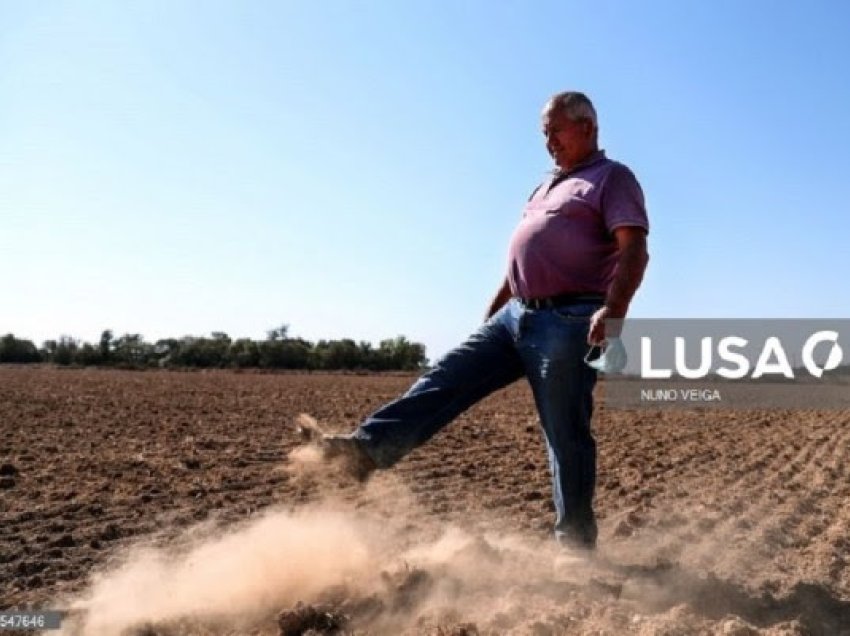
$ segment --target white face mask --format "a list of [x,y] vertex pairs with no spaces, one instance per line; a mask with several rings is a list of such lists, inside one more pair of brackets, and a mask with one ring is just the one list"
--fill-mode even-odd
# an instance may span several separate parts
[[621,339],[618,337],[609,337],[604,342],[601,355],[597,358],[593,360],[588,360],[589,355],[596,346],[592,347],[583,360],[591,367],[602,373],[619,373],[625,368],[627,361],[627,356],[626,351]]

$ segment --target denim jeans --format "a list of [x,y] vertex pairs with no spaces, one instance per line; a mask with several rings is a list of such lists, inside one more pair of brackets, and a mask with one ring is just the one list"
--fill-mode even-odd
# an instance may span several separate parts
[[556,536],[566,542],[592,545],[596,538],[596,525],[592,506],[596,472],[596,445],[591,431],[592,393],[597,373],[582,361],[588,350],[587,337],[590,316],[600,305],[595,303],[572,304],[549,309],[529,310],[515,299],[511,299],[462,344],[448,353],[427,373],[419,378],[403,396],[383,406],[364,421],[353,435],[380,468],[389,467],[415,448],[424,443],[461,413],[486,396],[525,375],[530,384],[546,440],[557,517],[555,527]]

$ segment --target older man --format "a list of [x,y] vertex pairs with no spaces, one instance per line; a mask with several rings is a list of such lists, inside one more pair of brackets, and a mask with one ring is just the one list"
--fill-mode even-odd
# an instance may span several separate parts
[[608,159],[598,147],[597,115],[591,102],[582,92],[557,93],[546,104],[542,113],[542,132],[556,168],[534,191],[509,242],[507,276],[488,308],[485,322],[468,340],[444,356],[431,371],[420,377],[404,395],[373,413],[350,435],[325,436],[321,441],[326,458],[341,458],[352,475],[364,480],[374,469],[390,467],[479,400],[523,376],[528,378],[546,439],[556,511],[555,536],[567,546],[593,549],[598,534],[593,508],[596,468],[596,444],[590,428],[596,371],[583,362],[591,344],[602,343],[614,319],[623,319],[648,263],[646,244],[648,225],[641,188],[632,172],[624,165]]

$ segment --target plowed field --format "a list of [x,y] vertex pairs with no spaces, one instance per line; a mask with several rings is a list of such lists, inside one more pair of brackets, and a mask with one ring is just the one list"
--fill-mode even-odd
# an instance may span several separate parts
[[617,411],[598,408],[593,422],[600,450],[597,507],[601,525],[599,550],[592,558],[559,550],[547,536],[553,517],[546,456],[529,390],[522,381],[485,400],[391,470],[379,473],[365,486],[350,485],[302,451],[292,420],[300,413],[312,414],[330,431],[347,431],[369,412],[407,388],[413,376],[149,372],[2,367],[0,375],[0,608],[42,607],[67,610],[63,633],[105,636],[120,634],[457,634],[850,634],[850,411]]

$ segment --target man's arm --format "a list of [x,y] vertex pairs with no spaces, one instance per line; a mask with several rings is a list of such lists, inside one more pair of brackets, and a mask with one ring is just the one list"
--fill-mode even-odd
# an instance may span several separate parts
[[512,296],[507,276],[506,276],[500,288],[497,292],[490,304],[485,316],[485,322],[503,306]]
[[[605,305],[592,315],[588,340],[589,344],[597,344],[605,339],[605,320],[622,320],[626,316],[630,302],[641,282],[649,259],[646,241],[646,233],[643,228],[635,226],[624,226],[614,229],[613,233],[618,246],[619,256],[613,279],[606,297]],[[618,332],[609,334],[613,336],[619,335],[619,326],[612,328]]]

